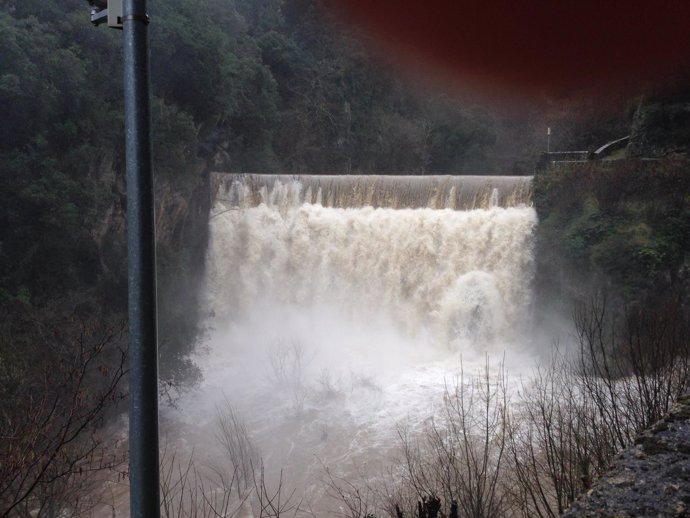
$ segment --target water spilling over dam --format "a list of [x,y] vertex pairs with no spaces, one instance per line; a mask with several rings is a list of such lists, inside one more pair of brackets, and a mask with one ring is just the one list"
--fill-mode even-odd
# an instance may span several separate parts
[[417,176],[385,175],[265,175],[250,174],[239,175],[217,173],[212,176],[212,190],[216,201],[225,205],[247,207],[262,204],[284,207],[304,204],[318,204],[325,207],[352,208],[372,207],[393,209],[408,208],[452,209],[465,210],[495,206],[507,207],[529,205],[531,197],[531,176],[457,176],[437,175]]
[[[242,318],[258,304],[298,307],[330,307],[354,323],[376,316],[389,319],[404,332],[415,334],[425,332],[436,342],[463,340],[495,340],[522,327],[529,309],[534,213],[529,206],[529,177],[293,177],[228,176],[221,178],[210,223],[211,233],[207,268],[207,288],[209,312],[219,326]],[[470,207],[474,210],[454,210],[448,207]],[[384,201],[396,208],[381,207]]]
[[323,494],[316,483],[322,466],[334,463],[347,471],[363,461],[387,460],[401,420],[416,425],[430,417],[447,383],[461,368],[474,369],[487,353],[519,357],[530,320],[535,212],[530,204],[530,177],[271,176],[215,174],[212,179],[214,195],[206,269],[205,308],[207,332],[195,359],[205,377],[198,390],[186,396],[180,404],[187,426],[201,437],[217,415],[217,406],[227,401],[242,415],[267,464],[296,473],[291,479],[298,488],[314,492],[317,503]]

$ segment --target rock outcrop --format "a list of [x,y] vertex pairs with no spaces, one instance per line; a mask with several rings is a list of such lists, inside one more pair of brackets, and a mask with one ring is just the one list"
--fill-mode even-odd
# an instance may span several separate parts
[[609,473],[596,482],[593,488],[579,498],[563,516],[564,518],[603,517],[617,518],[630,517],[690,517],[690,394],[679,400],[669,414],[636,439],[635,445],[622,452],[615,460]]

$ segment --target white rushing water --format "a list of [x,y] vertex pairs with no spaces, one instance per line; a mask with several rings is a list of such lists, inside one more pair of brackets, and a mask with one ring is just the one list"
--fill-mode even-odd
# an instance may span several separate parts
[[184,397],[173,413],[185,439],[199,451],[211,442],[218,405],[229,402],[244,420],[268,467],[286,469],[284,477],[318,503],[324,466],[336,467],[342,472],[368,470],[387,464],[394,453],[398,425],[421,426],[441,403],[444,389],[462,367],[467,373],[484,364],[486,354],[505,359],[513,374],[524,360],[530,319],[535,211],[523,201],[499,207],[498,190],[493,186],[482,209],[419,208],[327,207],[293,195],[305,186],[277,182],[257,200],[241,178],[231,186],[233,198],[218,199],[211,216],[205,293],[207,334],[195,359],[204,376],[199,388]]

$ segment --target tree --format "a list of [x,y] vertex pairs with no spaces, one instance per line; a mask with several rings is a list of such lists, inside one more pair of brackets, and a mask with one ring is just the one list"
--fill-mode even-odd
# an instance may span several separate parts
[[[0,427],[2,434],[0,445],[0,517],[26,516],[50,517],[61,516],[82,516],[88,512],[102,480],[97,475],[112,475],[114,470],[122,470],[127,457],[118,446],[117,437],[104,426],[106,416],[115,410],[124,396],[125,355],[122,324],[99,325],[73,315],[67,318],[57,318],[49,324],[36,318],[36,313],[20,308],[11,315],[12,320],[5,320],[0,338],[0,364],[4,367],[0,387]],[[33,329],[28,333],[24,326],[29,326]]]
[[[455,502],[463,516],[474,518],[498,517],[507,515],[507,503],[502,485],[506,470],[505,456],[507,440],[508,400],[504,366],[499,366],[497,374],[491,374],[488,361],[483,372],[475,377],[461,374],[452,387],[445,391],[443,413],[439,416],[432,418],[430,425],[420,438],[415,438],[403,429],[399,433],[403,452],[406,474],[403,482],[413,487],[427,512],[431,509],[449,508]],[[439,502],[432,505],[427,502]]]
[[605,473],[616,453],[630,446],[639,434],[661,418],[690,386],[690,366],[687,310],[672,295],[654,305],[629,306],[619,319],[604,297],[596,297],[578,307],[574,320],[577,342],[572,355],[556,354],[548,368],[538,370],[534,378],[522,388],[521,401],[510,422],[508,447],[513,475],[512,498],[521,516],[558,517],[565,511],[579,494],[589,489],[595,479]]
[[241,516],[250,511],[256,518],[284,518],[297,516],[303,502],[295,497],[294,491],[286,495],[282,470],[276,485],[270,485],[266,480],[264,464],[250,438],[243,422],[226,400],[218,409],[216,435],[218,455],[212,464],[199,463],[193,451],[185,455],[175,448],[165,445],[161,458],[161,515],[165,518],[221,518]]

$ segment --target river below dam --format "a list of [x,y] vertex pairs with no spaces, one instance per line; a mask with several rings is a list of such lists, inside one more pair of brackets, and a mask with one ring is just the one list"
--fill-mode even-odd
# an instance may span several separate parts
[[[211,215],[205,286],[205,333],[193,358],[203,373],[203,381],[162,414],[169,441],[217,472],[234,466],[224,447],[218,422],[240,422],[252,444],[252,465],[263,463],[266,479],[299,498],[305,515],[330,516],[339,505],[328,486],[328,476],[361,481],[376,479],[399,461],[401,433],[421,432],[438,411],[453,384],[501,365],[515,379],[532,368],[531,320],[534,261],[533,239],[537,218],[529,199],[529,178],[494,177],[437,177],[397,181],[384,177],[331,179],[218,175],[216,200]],[[241,513],[252,517],[246,502]]]

